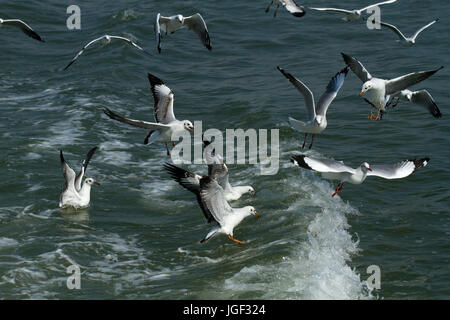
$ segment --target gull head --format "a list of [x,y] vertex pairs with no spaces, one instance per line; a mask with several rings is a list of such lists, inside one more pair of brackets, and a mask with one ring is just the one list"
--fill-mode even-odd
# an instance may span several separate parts
[[360,167],[361,167],[361,170],[365,173],[367,173],[367,171],[372,171],[372,169],[371,169],[369,164],[367,162],[363,162],[365,163],[362,163]]
[[0,25],[4,23],[3,22],[4,20],[0,18]]
[[321,126],[323,123],[323,116],[317,115],[314,121],[315,121],[315,123],[318,127],[322,127]]
[[188,120],[184,120],[183,123],[184,128],[189,131],[194,132],[194,125]]
[[248,206],[244,208],[248,214],[249,215],[254,215],[255,217],[259,217],[259,215],[256,211],[256,209],[252,206]]
[[176,18],[179,23],[182,24],[184,19],[183,15],[179,14],[175,16],[177,17]]
[[85,178],[85,183],[89,185],[100,185],[99,182],[98,182],[91,178],[87,178],[86,180]]
[[254,191],[253,187],[249,186],[248,189],[249,190],[246,192],[250,193],[253,197],[255,194],[255,189]]
[[362,87],[362,89],[360,93],[360,96],[364,95],[365,93],[373,88],[373,84],[369,81],[365,83],[364,83]]

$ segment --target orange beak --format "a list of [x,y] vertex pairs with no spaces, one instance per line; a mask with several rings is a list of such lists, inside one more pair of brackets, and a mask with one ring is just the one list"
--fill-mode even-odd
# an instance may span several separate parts
[[364,90],[363,92],[362,90],[359,95],[361,96],[365,94]]
[[93,184],[98,185],[100,185],[100,183],[96,181],[94,181]]
[[257,217],[259,217],[259,215],[255,210],[255,214],[253,214]]

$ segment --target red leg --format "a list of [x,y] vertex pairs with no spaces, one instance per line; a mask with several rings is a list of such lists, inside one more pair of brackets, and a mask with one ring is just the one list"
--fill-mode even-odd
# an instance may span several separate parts
[[312,134],[312,140],[310,146],[309,144],[309,149],[311,149],[313,145],[314,140],[314,136],[316,135]]
[[336,189],[336,190],[332,195],[332,197],[335,197],[343,187],[343,183],[339,183]]
[[304,149],[306,142],[307,137],[307,133],[305,133],[304,141],[302,147],[302,149]]

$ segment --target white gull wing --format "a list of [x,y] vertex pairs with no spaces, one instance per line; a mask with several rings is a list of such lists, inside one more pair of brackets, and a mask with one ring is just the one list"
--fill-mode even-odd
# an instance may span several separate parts
[[21,29],[25,34],[34,39],[43,42],[45,42],[30,26],[23,21],[18,19],[9,19],[7,20],[2,20],[0,24],[8,26],[13,26]]
[[389,80],[387,80],[385,85],[386,89],[386,94],[388,95],[396,93],[405,89],[424,80],[428,78],[443,68],[444,67],[439,68],[434,70],[417,72],[412,73],[396,78]]
[[203,202],[210,211],[214,218],[219,224],[222,228],[224,225],[227,217],[234,214],[233,210],[226,200],[225,197],[223,188],[219,185],[217,181],[209,177],[205,177],[200,180],[200,195]]
[[63,70],[67,70],[78,58],[85,50],[86,49],[92,44],[106,37],[105,35],[91,41],[85,45],[83,47],[75,56]]
[[195,32],[198,36],[202,42],[205,47],[209,50],[213,49],[211,48],[210,38],[206,24],[202,16],[198,13],[195,14],[189,17],[185,17],[183,21],[183,24],[187,26],[189,30],[191,30]]
[[415,40],[420,33],[438,21],[440,20],[438,19],[437,19],[433,21],[416,31],[412,37],[411,36],[412,40]]
[[153,95],[154,101],[154,115],[156,123],[168,124],[172,122],[177,120],[175,117],[173,108],[174,98],[174,94],[172,90],[164,84],[162,80],[152,74],[148,73],[148,78],[150,82],[151,90]]
[[326,11],[338,13],[348,14],[352,14],[353,12],[350,10],[341,9],[337,8],[316,8],[310,7],[309,9],[320,11]]
[[384,27],[388,28],[394,32],[395,33],[396,33],[400,40],[407,41],[407,39],[401,31],[396,27],[394,25],[382,22],[380,22],[380,25]]
[[332,78],[327,86],[325,93],[322,95],[317,104],[316,111],[317,115],[325,116],[326,113],[329,106],[336,96],[343,84],[349,69],[349,67],[346,67],[339,72]]
[[297,17],[301,17],[305,15],[306,11],[303,8],[296,4],[294,0],[281,0],[282,3],[288,11],[289,12],[293,15]]
[[366,7],[359,10],[357,11],[364,11],[374,7],[379,6],[385,4],[393,3],[397,1],[398,0],[387,0],[389,1],[385,1],[370,5]]
[[171,126],[167,125],[158,123],[154,123],[138,120],[131,119],[123,117],[115,113],[109,109],[105,107],[104,106],[103,111],[108,117],[109,117],[114,120],[128,124],[136,127],[154,130],[161,130],[163,131],[171,128],[169,127]]
[[371,75],[366,69],[361,62],[360,62],[356,59],[344,53],[341,53],[345,62],[350,68],[357,77],[364,83],[372,79]]
[[118,36],[110,36],[111,39],[116,39],[121,40],[127,43],[144,52],[148,54],[143,48],[138,45],[133,41],[130,39],[124,37]]
[[278,70],[292,83],[303,96],[305,100],[307,113],[308,113],[308,120],[310,121],[314,120],[316,114],[314,98],[313,94],[309,88],[302,82],[298,79],[293,76],[289,73],[285,72],[283,68],[277,67]]
[[292,162],[297,165],[306,169],[315,171],[319,172],[332,173],[337,173],[346,172],[354,174],[356,170],[348,166],[341,162],[335,160],[318,158],[310,157],[303,155],[296,155],[291,158]]
[[430,159],[428,158],[425,158],[417,160],[415,159],[410,160],[406,160],[392,165],[372,165],[369,167],[373,170],[367,172],[367,176],[376,176],[381,177],[387,179],[398,179],[406,177],[410,175],[421,168],[426,166]]
[[74,183],[76,175],[74,170],[68,165],[64,158],[62,150],[60,150],[60,160],[63,167],[63,175],[66,181],[61,192],[61,194],[67,191],[76,193],[78,191],[76,191]]
[[166,32],[166,25],[164,25],[170,21],[170,18],[162,16],[160,15],[162,14],[158,13],[156,19],[154,26],[155,35],[157,48],[158,52],[161,53],[161,31],[164,32]]
[[431,95],[427,90],[422,90],[418,91],[412,92],[411,101],[413,103],[423,107],[428,110],[428,112],[434,116],[435,118],[439,118],[443,116],[442,115],[439,109]]
[[81,188],[82,180],[87,169],[89,163],[93,155],[97,149],[99,147],[95,147],[88,151],[86,158],[83,162],[82,167],[75,179],[75,187],[78,192],[82,189]]

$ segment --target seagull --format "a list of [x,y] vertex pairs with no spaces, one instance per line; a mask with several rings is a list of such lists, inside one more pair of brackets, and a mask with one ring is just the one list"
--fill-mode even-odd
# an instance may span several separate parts
[[82,184],[82,180],[85,173],[90,160],[94,153],[98,149],[95,147],[88,152],[86,157],[83,162],[81,170],[78,175],[75,175],[75,171],[68,165],[64,158],[62,149],[60,152],[60,159],[63,166],[63,175],[66,181],[66,182],[61,192],[60,197],[59,207],[61,208],[70,206],[76,208],[81,208],[89,206],[90,200],[90,193],[92,185],[99,185],[99,183],[93,179],[89,178],[85,179],[83,186]]
[[206,217],[211,216],[211,221],[217,221],[217,226],[213,227],[209,232],[199,243],[203,243],[215,235],[219,233],[225,234],[231,240],[239,244],[246,244],[246,242],[238,240],[233,237],[233,229],[246,217],[252,215],[259,217],[259,216],[254,207],[248,206],[241,208],[232,208],[225,198],[224,189],[218,184],[217,180],[208,176],[200,179],[200,195],[197,199],[200,207]]
[[268,13],[271,6],[274,2],[277,4],[274,14],[275,18],[281,2],[281,3],[291,14],[297,17],[301,17],[305,15],[307,13],[306,12],[302,6],[298,6],[295,2],[294,0],[271,0],[270,4],[268,6],[264,12]]
[[112,39],[118,39],[124,41],[142,51],[148,54],[144,49],[131,40],[127,38],[119,36],[109,35],[104,35],[91,41],[85,45],[83,47],[63,70],[67,70],[90,45],[96,42],[99,42],[102,46],[106,46],[110,43]]
[[342,86],[349,69],[349,67],[344,68],[333,77],[328,84],[326,90],[319,100],[316,107],[313,94],[305,84],[285,71],[281,68],[277,67],[280,72],[294,85],[303,96],[306,102],[306,107],[308,115],[308,121],[305,123],[297,120],[290,117],[289,120],[293,128],[301,132],[305,133],[304,141],[302,146],[302,150],[305,146],[308,133],[312,134],[312,140],[309,149],[311,149],[314,141],[314,135],[322,132],[327,126],[326,113],[329,106],[337,95],[338,92]]
[[209,33],[205,22],[202,16],[198,13],[188,17],[184,17],[183,15],[179,14],[172,16],[168,17],[162,16],[158,12],[156,19],[155,28],[155,32],[157,47],[158,52],[161,53],[161,32],[166,34],[173,33],[179,29],[186,27],[190,30],[194,31],[199,37],[203,44],[208,50],[212,50]]
[[[180,135],[185,129],[192,132],[194,131],[194,127],[191,121],[187,120],[180,121],[176,119],[173,110],[174,94],[172,90],[168,87],[158,78],[148,72],[148,79],[149,79],[154,99],[154,111],[155,123],[126,118],[119,115],[107,108],[103,108],[103,112],[112,119],[137,127],[148,129],[151,129],[144,141],[145,144],[150,144],[157,140],[165,142],[167,153],[167,155],[171,155],[167,143],[170,142],[173,135]],[[172,146],[175,146],[174,142],[172,142]]]
[[426,29],[438,21],[440,19],[436,19],[418,30],[410,37],[405,37],[403,33],[396,27],[394,25],[382,22],[380,22],[380,25],[386,27],[390,29],[395,33],[396,33],[399,38],[398,42],[400,42],[404,45],[410,47],[416,44],[416,39],[419,34]]
[[333,8],[311,8],[309,9],[321,11],[326,11],[345,14],[346,16],[342,19],[348,22],[352,22],[358,20],[361,16],[362,12],[363,12],[374,7],[380,6],[381,5],[393,3],[397,1],[398,0],[388,0],[390,1],[386,1],[370,5],[364,8],[357,10],[349,10]]
[[430,159],[428,158],[407,160],[391,165],[370,165],[366,162],[363,162],[358,168],[354,169],[346,165],[341,161],[311,157],[303,155],[296,155],[291,158],[291,162],[300,167],[322,173],[321,174],[324,179],[340,181],[335,192],[332,195],[332,197],[336,196],[343,187],[344,181],[353,184],[359,184],[363,183],[367,176],[376,176],[388,179],[396,179],[405,178],[421,168],[426,166]]
[[205,177],[209,177],[218,181],[219,185],[223,188],[226,201],[234,201],[239,199],[244,194],[249,193],[252,195],[256,194],[252,186],[231,186],[228,179],[229,175],[227,166],[223,162],[221,163],[208,164],[208,176],[202,176],[199,175],[166,162],[164,165],[165,170],[170,174],[173,179],[186,189],[192,192],[198,197],[200,190],[200,180]]
[[360,96],[366,95],[367,101],[373,106],[378,109],[378,113],[377,117],[373,117],[372,109],[368,119],[381,120],[380,114],[385,111],[386,101],[386,95],[390,95],[403,90],[428,78],[444,67],[428,71],[423,71],[412,73],[388,80],[372,77],[371,75],[360,62],[356,59],[341,52],[345,62],[355,74],[363,83],[362,89]]
[[30,26],[21,20],[17,19],[13,19],[5,20],[0,18],[0,27],[4,25],[7,26],[13,26],[19,28],[27,35],[32,38],[42,42],[45,42]]
[[424,107],[433,117],[438,118],[442,117],[442,114],[430,93],[426,90],[412,91],[406,89],[401,91],[390,96],[390,102],[387,103],[386,107],[391,105],[396,97],[397,101],[392,105],[392,108],[396,107],[400,100],[411,102],[420,106]]

